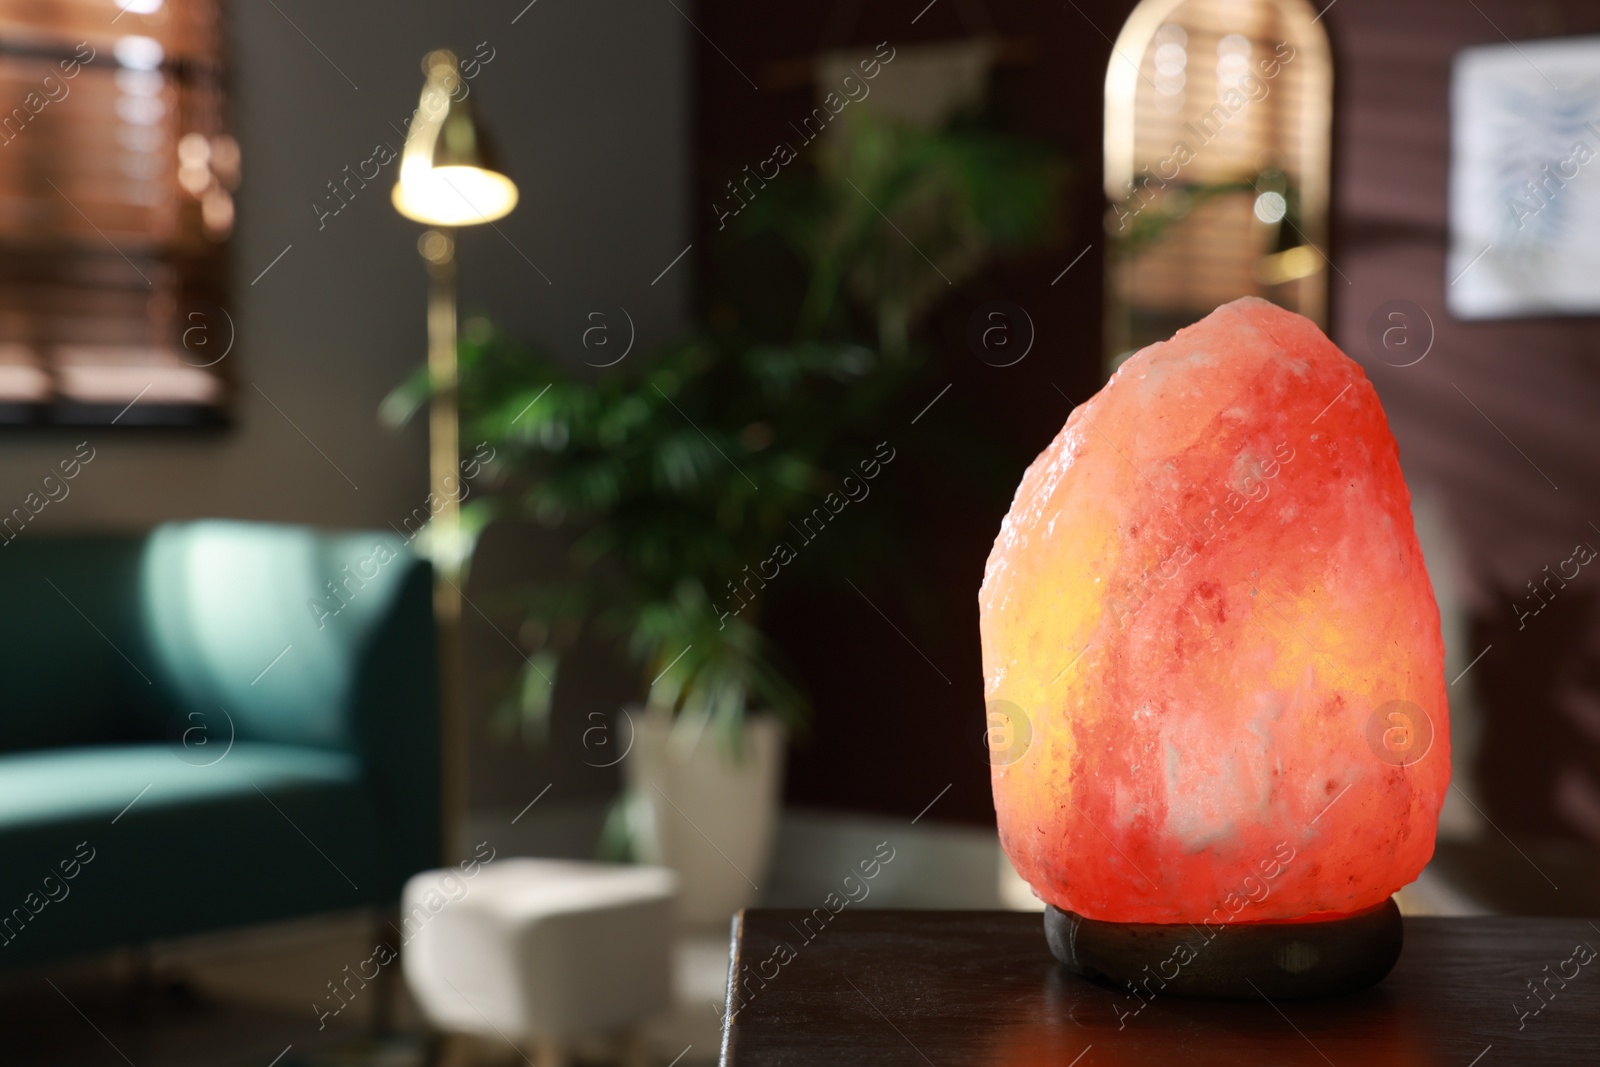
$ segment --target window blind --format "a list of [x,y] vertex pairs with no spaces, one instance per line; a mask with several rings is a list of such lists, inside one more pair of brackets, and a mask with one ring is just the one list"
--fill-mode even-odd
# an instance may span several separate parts
[[201,424],[222,422],[228,406],[233,323],[225,305],[227,253],[239,173],[239,149],[224,127],[222,39],[217,0],[0,0],[0,424]]

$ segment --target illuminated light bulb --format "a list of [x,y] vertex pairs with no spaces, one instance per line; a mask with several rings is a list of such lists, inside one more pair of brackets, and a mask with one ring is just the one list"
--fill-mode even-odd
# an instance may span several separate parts
[[513,210],[518,200],[518,192],[514,183],[503,175],[475,167],[448,166],[428,169],[408,176],[403,173],[392,194],[394,206],[403,215],[416,221],[437,225],[468,225],[493,221],[503,217]]

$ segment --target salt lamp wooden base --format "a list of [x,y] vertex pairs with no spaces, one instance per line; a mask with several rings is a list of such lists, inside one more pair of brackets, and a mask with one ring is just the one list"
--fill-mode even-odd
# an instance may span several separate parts
[[1330,996],[1366,988],[1384,979],[1399,958],[1404,932],[1398,908],[1392,899],[1368,909],[1327,921],[1235,923],[1219,928],[1187,924],[1123,923],[1092,920],[1048,905],[1043,919],[1047,940],[1054,956],[1074,973],[1148,1000],[1163,995],[1213,999],[1295,999]]

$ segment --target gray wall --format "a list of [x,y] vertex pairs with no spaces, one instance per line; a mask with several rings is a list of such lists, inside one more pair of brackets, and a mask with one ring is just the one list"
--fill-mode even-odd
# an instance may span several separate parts
[[[0,430],[0,511],[18,503],[85,436],[98,451],[63,501],[46,506],[24,537],[91,529],[139,529],[172,519],[218,517],[378,529],[412,514],[427,494],[424,420],[396,433],[379,426],[375,412],[384,394],[425,359],[425,270],[414,246],[422,227],[398,217],[388,199],[399,163],[392,163],[321,229],[310,205],[347,164],[355,169],[381,140],[398,149],[422,85],[421,56],[440,45],[470,56],[485,41],[495,56],[470,83],[521,190],[522,202],[509,218],[464,232],[460,246],[462,315],[484,311],[511,332],[578,357],[587,312],[625,307],[637,325],[640,348],[683,328],[694,253],[650,284],[689,242],[689,114],[693,31],[671,5],[654,0],[538,0],[512,25],[527,0],[451,4],[371,0],[227,2],[232,65],[232,114],[244,157],[229,311],[237,323],[235,427],[223,433]],[[596,770],[548,749],[492,741],[485,722],[520,660],[505,636],[516,628],[496,606],[495,587],[550,567],[560,546],[505,529],[490,537],[468,594],[495,616],[501,633],[469,609],[464,634],[473,740],[474,801],[522,805],[550,781],[551,798],[614,789],[615,769]],[[602,663],[568,671],[563,704],[588,705],[616,686],[614,670]]]
[[[398,217],[387,199],[398,164],[392,164],[320,231],[310,204],[345,167],[366,160],[379,140],[399,148],[404,121],[416,106],[424,51],[446,44],[468,55],[484,40],[496,55],[471,84],[522,191],[522,204],[498,228],[480,227],[462,237],[462,309],[484,311],[520,335],[576,353],[587,311],[624,305],[638,325],[642,344],[683,324],[693,253],[653,288],[649,282],[690,242],[687,200],[692,29],[670,5],[649,0],[538,0],[512,25],[527,0],[462,3],[254,1],[226,3],[233,62],[233,116],[244,157],[229,309],[238,326],[236,427],[223,434],[9,433],[0,436],[0,500],[18,501],[86,435],[99,453],[63,501],[48,506],[26,535],[88,528],[137,528],[176,518],[217,516],[341,526],[383,526],[412,512],[426,493],[425,431],[419,424],[397,433],[378,426],[374,413],[385,391],[424,359],[424,271],[414,245],[420,227]],[[293,248],[254,285],[250,282],[289,244]]]

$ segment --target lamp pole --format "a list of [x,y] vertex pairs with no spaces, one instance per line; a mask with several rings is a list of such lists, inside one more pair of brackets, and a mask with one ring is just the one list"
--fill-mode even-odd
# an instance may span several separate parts
[[430,536],[435,573],[434,606],[439,652],[441,711],[440,745],[442,850],[445,863],[453,863],[465,853],[464,830],[467,806],[467,748],[461,633],[460,495],[455,232],[453,226],[426,230],[417,243],[431,279],[427,309],[429,384],[430,489],[438,510],[432,512]]
[[430,488],[429,552],[435,569],[434,607],[438,640],[440,707],[441,843],[444,862],[451,863],[464,855],[468,784],[468,740],[461,639],[462,580],[465,554],[459,506],[461,496],[455,250],[456,226],[489,223],[508,214],[516,205],[519,191],[500,164],[494,144],[463,87],[455,54],[440,48],[425,55],[422,66],[427,79],[408,131],[392,200],[399,214],[430,226],[417,243],[430,277],[428,325]]

